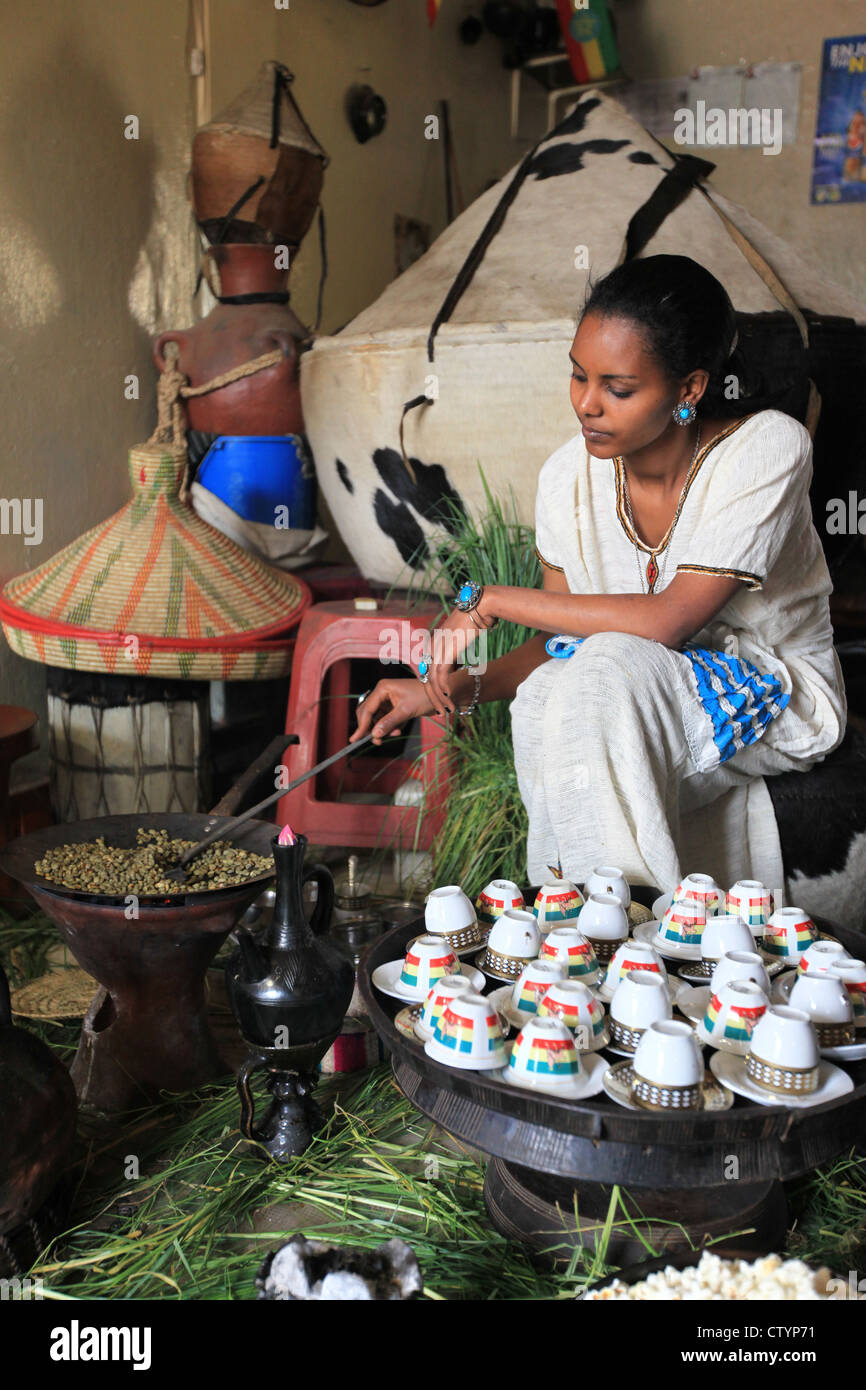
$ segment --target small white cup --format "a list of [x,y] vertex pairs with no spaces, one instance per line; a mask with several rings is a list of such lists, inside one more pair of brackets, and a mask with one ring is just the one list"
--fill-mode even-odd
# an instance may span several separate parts
[[718,990],[711,989],[708,1005],[703,1018],[704,1033],[716,1044],[734,1044],[744,1052],[748,1050],[755,1027],[769,1005],[768,995],[752,980],[739,979],[720,986]]
[[685,876],[673,893],[673,902],[690,902],[703,905],[706,918],[722,911],[725,895],[711,876],[700,873],[692,873]]
[[604,984],[606,990],[614,991],[621,980],[632,971],[645,971],[659,975],[662,979],[667,980],[667,971],[662,957],[651,944],[628,939],[618,947],[607,968]]
[[581,1063],[574,1036],[569,1028],[556,1017],[535,1018],[524,1025],[514,1043],[509,1060],[509,1068],[513,1076],[523,1084],[553,1089],[562,1086],[572,1086],[581,1073]]
[[845,987],[851,1000],[855,1025],[858,1030],[866,1029],[866,961],[852,958],[844,958],[831,965],[830,974],[840,979]]
[[764,1090],[780,1095],[810,1094],[816,1089],[819,1077],[819,1048],[817,1034],[806,1011],[789,1006],[770,1006],[755,1027],[746,1061],[746,1074]]
[[655,973],[643,971],[631,971],[616,987],[609,1007],[611,1036],[615,1044],[625,1051],[633,1051],[644,1031],[654,1022],[672,1018],[672,1006],[665,981]]
[[425,928],[427,933],[444,936],[452,947],[470,946],[481,940],[475,909],[467,896],[457,884],[434,889],[427,897],[425,907]]
[[789,995],[791,1008],[801,1009],[808,1014],[817,1034],[819,1045],[827,1047],[849,1044],[855,1041],[855,1027],[852,1001],[841,979],[831,974],[814,974],[810,973],[797,977]]
[[818,1065],[818,1048],[808,1013],[792,1006],[779,1005],[770,1007],[754,1031],[752,1039],[752,1052],[766,1062],[779,1066],[805,1068]]
[[582,980],[585,984],[594,985],[598,977],[599,969],[598,961],[592,945],[582,933],[578,926],[553,928],[542,941],[540,958],[555,960],[563,966],[568,977]]
[[516,883],[506,880],[493,880],[482,890],[476,901],[476,909],[478,920],[485,928],[489,928],[506,909],[521,909],[525,906],[522,894]]
[[631,903],[631,895],[629,886],[623,871],[617,867],[607,866],[600,866],[593,869],[588,878],[585,885],[585,892],[588,897],[592,895],[611,895],[617,897],[627,911]]
[[796,965],[805,951],[819,937],[814,923],[803,910],[793,906],[777,909],[768,920],[764,929],[762,947],[770,954]]
[[642,1036],[635,1052],[633,1067],[633,1096],[643,1107],[658,1110],[694,1109],[700,1104],[700,1090],[704,1075],[703,1058],[693,1030],[689,1024],[667,1019],[651,1023]]
[[420,1018],[415,1021],[414,1032],[425,1041],[433,1035],[436,1023],[448,1001],[472,990],[472,986],[468,977],[460,974],[446,977],[440,980],[431,988],[424,1003]]
[[754,880],[740,880],[729,889],[726,895],[725,911],[729,914],[739,915],[751,929],[762,929],[774,910],[774,896],[761,882]]
[[522,909],[506,909],[495,921],[489,932],[483,965],[497,974],[517,979],[527,961],[535,959],[539,954],[542,937],[533,913]]
[[797,968],[798,975],[813,975],[828,974],[833,966],[848,958],[848,953],[841,942],[819,939],[811,944],[801,955]]
[[614,953],[618,944],[629,937],[629,920],[625,909],[619,899],[613,895],[592,894],[587,899],[580,916],[580,931],[592,944],[600,964],[606,965]]
[[543,997],[552,985],[565,977],[565,968],[558,960],[539,958],[528,963],[523,969],[512,990],[511,1001],[513,1008],[527,1017],[535,1014]]
[[504,1065],[507,1056],[503,1039],[500,1019],[490,1002],[471,989],[447,1001],[435,1025],[433,1037],[425,1042],[425,1053],[444,1064],[466,1069],[492,1069]]
[[538,891],[532,909],[541,930],[545,932],[552,928],[574,923],[580,914],[584,900],[576,886],[568,880],[559,880],[541,886]]
[[712,975],[710,987],[716,993],[724,985],[734,980],[750,980],[756,983],[765,993],[769,994],[770,984],[769,977],[760,954],[752,950],[726,952],[717,963]]
[[563,979],[552,984],[540,1001],[538,1008],[538,1017],[556,1017],[575,1033],[579,1050],[589,1050],[593,1043],[604,1033],[605,1017],[604,1006],[585,984],[573,979]]
[[440,979],[451,974],[459,973],[459,962],[453,951],[441,937],[427,934],[415,939],[407,949],[399,980],[404,989],[413,994],[419,999],[425,999],[433,985]]
[[753,952],[754,948],[754,936],[746,923],[739,915],[725,914],[708,917],[701,938],[701,953],[703,961],[714,967],[725,953],[731,951]]

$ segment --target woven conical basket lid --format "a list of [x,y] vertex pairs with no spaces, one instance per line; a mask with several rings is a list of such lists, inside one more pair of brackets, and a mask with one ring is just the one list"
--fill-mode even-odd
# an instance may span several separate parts
[[129,469],[134,496],[125,507],[66,547],[40,567],[9,582],[0,595],[0,617],[11,648],[27,658],[68,668],[115,673],[205,679],[265,678],[286,673],[291,643],[286,634],[299,620],[311,597],[305,585],[292,575],[268,566],[205,523],[178,496],[187,458],[183,445],[147,443],[130,450]]
[[266,61],[261,66],[254,80],[199,130],[264,137],[269,143],[272,136],[275,85],[278,77],[284,78],[280,83],[278,119],[278,143],[302,149],[324,160],[328,157],[306,124],[290,90],[292,76],[284,66],[273,61]]

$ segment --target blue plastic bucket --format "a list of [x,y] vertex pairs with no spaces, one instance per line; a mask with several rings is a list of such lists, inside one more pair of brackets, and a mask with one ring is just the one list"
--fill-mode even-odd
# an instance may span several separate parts
[[[195,480],[245,520],[262,525],[280,524],[284,529],[311,530],[315,527],[317,486],[311,455],[304,437],[297,435],[282,436],[221,436],[213,443],[199,466]],[[278,508],[287,508],[288,515],[278,512]]]

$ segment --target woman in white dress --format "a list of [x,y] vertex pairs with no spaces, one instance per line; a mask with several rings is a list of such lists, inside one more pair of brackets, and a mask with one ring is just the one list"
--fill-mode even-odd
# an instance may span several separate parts
[[[747,876],[783,891],[781,851],[765,777],[787,770],[806,770],[840,743],[845,728],[845,698],[829,617],[830,579],[810,510],[811,440],[800,423],[773,408],[747,412],[733,365],[737,321],[729,298],[715,277],[687,257],[657,256],[625,263],[600,281],[591,292],[570,352],[571,400],[582,430],[548,458],[539,475],[535,540],[543,568],[543,590],[464,584],[451,617],[433,633],[429,662],[420,664],[418,681],[382,681],[360,706],[357,737],[372,727],[376,743],[422,712],[449,713],[483,700],[510,699],[517,779],[529,815],[528,873],[531,883],[548,879],[550,866],[581,883],[597,863],[618,864],[631,880],[670,889],[689,871],[709,872],[724,886]],[[538,635],[476,677],[455,665],[461,653],[483,628],[503,619],[538,629]]]

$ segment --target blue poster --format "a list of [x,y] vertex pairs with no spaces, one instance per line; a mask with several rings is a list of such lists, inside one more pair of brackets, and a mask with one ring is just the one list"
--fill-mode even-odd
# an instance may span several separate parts
[[866,202],[866,35],[852,37],[826,39],[823,45],[822,70],[815,136],[811,203]]

